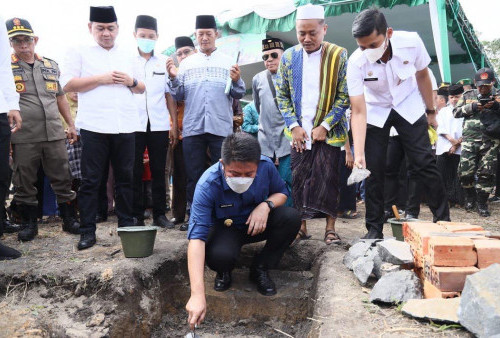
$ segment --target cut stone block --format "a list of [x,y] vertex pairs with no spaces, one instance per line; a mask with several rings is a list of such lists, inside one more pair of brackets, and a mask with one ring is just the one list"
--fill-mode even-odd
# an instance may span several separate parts
[[462,296],[458,312],[458,317],[461,325],[479,337],[500,337],[500,264],[494,264],[489,267],[477,273],[467,277]]
[[405,303],[402,309],[402,313],[411,317],[423,320],[431,320],[435,322],[450,323],[458,323],[457,311],[460,303],[460,298],[443,299],[441,298],[436,298],[432,299],[412,299]]
[[471,239],[462,237],[438,237],[432,236],[429,241],[429,252],[431,265],[438,266],[444,266],[467,267],[476,265],[477,261],[477,255],[474,249],[474,244]]
[[397,265],[413,263],[414,259],[411,250],[410,245],[407,243],[395,240],[388,240],[377,243],[377,245],[380,255],[382,261]]
[[384,276],[376,283],[371,292],[370,297],[370,302],[395,303],[405,302],[410,299],[422,299],[422,283],[413,271],[405,270],[401,270],[401,271],[390,273]]

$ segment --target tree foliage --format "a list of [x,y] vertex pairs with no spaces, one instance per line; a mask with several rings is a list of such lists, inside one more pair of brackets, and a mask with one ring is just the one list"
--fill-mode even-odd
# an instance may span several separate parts
[[500,68],[500,38],[495,40],[487,41],[482,41],[484,47],[487,55],[488,56],[493,67],[496,73],[499,74]]

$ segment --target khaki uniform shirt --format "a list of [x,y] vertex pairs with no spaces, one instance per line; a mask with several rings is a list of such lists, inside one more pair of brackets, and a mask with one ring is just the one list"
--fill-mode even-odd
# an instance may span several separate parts
[[65,95],[59,83],[59,79],[60,73],[58,65],[55,61],[35,55],[35,62],[33,68],[27,63],[12,55],[11,67],[13,72],[16,90],[20,95],[20,111],[23,123],[22,127],[19,131],[12,135],[11,141],[13,144],[20,143],[29,143],[60,140],[65,138],[65,134],[60,119],[60,114],[57,103],[57,96]]

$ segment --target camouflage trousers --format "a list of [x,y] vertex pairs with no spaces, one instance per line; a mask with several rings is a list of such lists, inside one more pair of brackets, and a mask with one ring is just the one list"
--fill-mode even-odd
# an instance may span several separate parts
[[464,141],[462,144],[462,151],[458,171],[461,184],[464,189],[475,187],[477,192],[482,192],[490,194],[494,189],[496,182],[495,178],[496,174],[497,156],[499,148],[500,140],[485,138],[481,141]]

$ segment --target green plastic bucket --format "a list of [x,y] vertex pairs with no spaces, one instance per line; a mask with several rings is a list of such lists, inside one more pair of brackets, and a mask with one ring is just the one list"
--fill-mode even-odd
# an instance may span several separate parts
[[400,241],[404,241],[404,239],[402,227],[403,223],[407,222],[411,222],[420,221],[419,219],[410,219],[400,218],[399,220],[395,218],[391,218],[387,221],[391,224],[392,232],[393,236],[398,240]]
[[156,235],[158,227],[150,226],[133,226],[129,227],[118,227],[118,234],[121,240],[122,247],[125,257],[130,258],[138,258],[147,257],[151,255],[153,251]]

